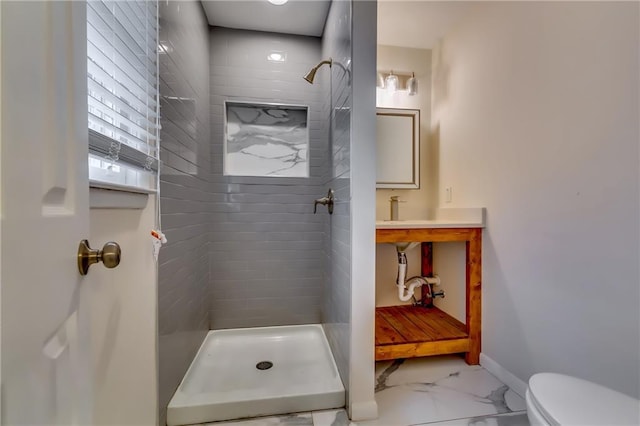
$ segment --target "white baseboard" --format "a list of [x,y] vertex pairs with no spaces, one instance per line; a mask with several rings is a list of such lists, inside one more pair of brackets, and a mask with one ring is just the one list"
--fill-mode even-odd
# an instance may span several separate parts
[[369,420],[378,418],[378,410],[377,403],[374,399],[370,401],[356,402],[351,404],[349,407],[349,416],[352,421],[358,421]]
[[523,381],[504,368],[494,360],[483,353],[480,353],[480,365],[500,380],[516,393],[524,398],[527,387],[527,383]]

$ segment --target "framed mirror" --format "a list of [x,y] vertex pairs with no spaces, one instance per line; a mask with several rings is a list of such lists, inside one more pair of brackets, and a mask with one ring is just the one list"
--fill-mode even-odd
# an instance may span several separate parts
[[420,188],[420,110],[411,109],[377,108],[377,161],[376,188],[415,189]]

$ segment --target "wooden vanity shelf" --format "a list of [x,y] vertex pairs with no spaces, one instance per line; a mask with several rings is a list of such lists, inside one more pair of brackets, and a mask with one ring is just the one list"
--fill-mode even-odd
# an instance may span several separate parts
[[478,365],[481,346],[481,254],[482,228],[461,228],[446,228],[376,229],[376,243],[415,242],[423,242],[422,249],[422,276],[432,276],[432,242],[462,241],[466,243],[466,325],[435,307],[424,307],[407,305],[376,308],[375,335],[375,361],[458,353],[465,353],[465,361],[471,365]]
[[385,360],[465,352],[469,351],[469,338],[464,324],[435,307],[430,308],[407,305],[376,308],[376,331],[375,335],[376,349],[376,360]]

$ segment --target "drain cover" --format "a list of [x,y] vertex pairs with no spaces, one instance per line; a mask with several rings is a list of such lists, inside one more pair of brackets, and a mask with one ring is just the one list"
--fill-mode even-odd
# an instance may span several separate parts
[[265,370],[270,369],[273,365],[273,363],[269,361],[262,361],[256,364],[256,368],[260,370]]

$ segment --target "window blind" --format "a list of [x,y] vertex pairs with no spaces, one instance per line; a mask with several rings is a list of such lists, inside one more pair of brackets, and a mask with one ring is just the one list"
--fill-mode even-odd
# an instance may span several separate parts
[[158,6],[156,0],[87,0],[88,103],[89,143],[89,177],[92,186],[127,189],[148,192],[156,190],[156,175],[158,168],[159,104],[158,99]]

